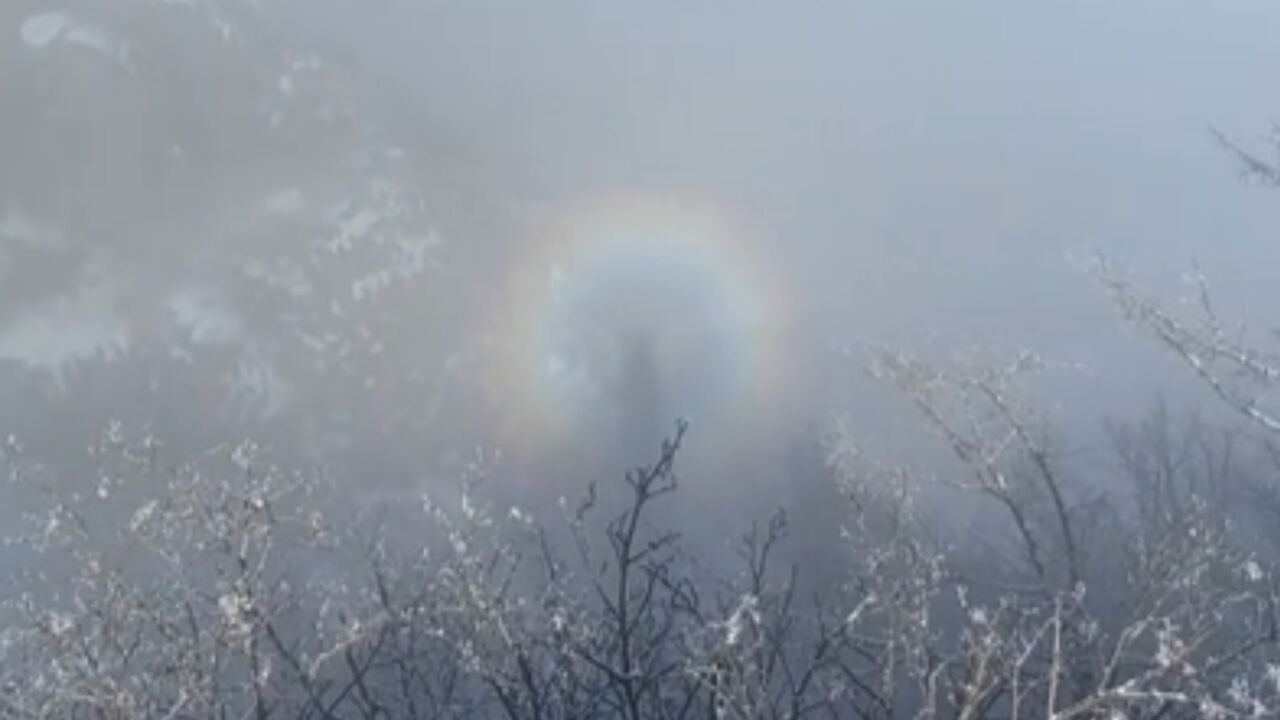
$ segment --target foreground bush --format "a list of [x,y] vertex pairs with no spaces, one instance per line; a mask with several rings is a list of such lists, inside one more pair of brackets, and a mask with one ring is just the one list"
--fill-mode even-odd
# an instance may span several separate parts
[[[709,567],[675,529],[661,526],[662,505],[679,501],[676,462],[686,429],[682,424],[651,465],[628,472],[618,494],[589,488],[582,502],[564,502],[562,518],[547,524],[515,510],[497,517],[479,498],[480,463],[448,502],[427,498],[352,514],[352,498],[330,483],[274,466],[251,444],[216,450],[175,467],[152,440],[133,441],[113,427],[90,453],[99,471],[92,483],[70,483],[24,455],[15,440],[6,449],[11,498],[25,498],[24,533],[10,542],[25,561],[3,600],[0,713],[9,718],[554,718],[1271,717],[1280,709],[1275,575],[1239,504],[1215,501],[1214,488],[1229,480],[1192,469],[1165,476],[1172,454],[1215,451],[1202,433],[1171,444],[1167,418],[1122,433],[1128,492],[1102,496],[1071,477],[1043,440],[1042,423],[1020,397],[1021,377],[1037,366],[1028,354],[1005,366],[934,367],[900,354],[882,353],[875,370],[906,393],[960,463],[939,481],[873,462],[846,433],[835,433],[828,457],[846,503],[840,568],[784,568],[779,560],[788,530],[785,514],[751,527],[741,538],[735,567]],[[938,482],[974,496],[995,512],[979,552],[951,541],[951,528],[921,509],[920,498]],[[812,597],[799,591],[802,570],[837,580]]]

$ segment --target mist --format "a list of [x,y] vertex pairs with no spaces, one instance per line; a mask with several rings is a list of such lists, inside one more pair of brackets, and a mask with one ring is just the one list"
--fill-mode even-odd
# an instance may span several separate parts
[[1210,127],[1245,141],[1262,135],[1272,111],[1264,72],[1278,62],[1269,31],[1276,12],[1263,2],[1231,6],[1083,3],[1038,8],[1016,3],[813,4],[797,10],[767,3],[604,7],[591,3],[558,3],[552,8],[473,7],[447,3],[424,8],[388,8],[334,35],[382,84],[443,125],[459,128],[499,155],[528,182],[529,198],[555,212],[585,194],[640,191],[708,199],[734,212],[785,281],[794,326],[806,335],[797,351],[821,354],[823,385],[808,412],[860,404],[856,395],[831,403],[830,386],[851,369],[837,350],[867,342],[927,348],[942,353],[975,347],[1032,348],[1085,373],[1062,378],[1075,402],[1067,410],[1085,424],[1108,412],[1131,412],[1175,385],[1177,369],[1128,333],[1078,267],[1095,250],[1121,258],[1156,292],[1173,296],[1193,263],[1221,281],[1232,310],[1244,316],[1265,306],[1267,260],[1274,257],[1274,210],[1267,192],[1240,186],[1233,158],[1213,141]]
[[[255,41],[300,56],[313,52],[338,68],[349,101],[403,151],[422,191],[425,221],[442,245],[431,259],[439,318],[409,333],[418,355],[455,358],[477,343],[493,301],[545,228],[589,197],[645,195],[713,204],[733,218],[780,289],[773,332],[813,383],[799,383],[797,416],[817,417],[858,404],[860,398],[830,393],[859,371],[845,350],[869,343],[953,351],[979,347],[1034,348],[1060,363],[1081,368],[1069,412],[1085,419],[1142,405],[1174,379],[1149,345],[1133,341],[1078,266],[1099,249],[1141,270],[1149,287],[1169,295],[1194,261],[1211,277],[1229,278],[1226,299],[1239,309],[1262,307],[1274,215],[1265,193],[1239,185],[1232,159],[1211,139],[1210,127],[1247,140],[1260,134],[1269,115],[1265,71],[1278,60],[1268,30],[1275,13],[1265,2],[1222,8],[1091,3],[1033,9],[1016,3],[890,5],[819,3],[796,10],[767,4],[619,7],[567,2],[536,9],[505,4],[385,3],[365,7],[329,2],[300,8],[278,3],[257,20]],[[218,253],[221,239],[184,241],[150,231],[156,239],[103,237],[94,251],[121,265],[102,274],[138,272],[181,286],[199,253]],[[74,307],[31,321],[32,288],[56,288],[61,279],[12,257],[6,264],[6,357],[41,363],[38,335],[70,321]],[[127,156],[109,157],[110,134],[99,134],[95,186],[133,194],[144,191],[110,179]],[[34,176],[59,176],[28,142],[27,174],[13,173],[16,193],[32,190]],[[9,75],[34,72],[34,50],[11,42]],[[21,145],[32,99],[14,99],[10,136]],[[114,212],[123,234],[148,203],[140,197]],[[80,304],[100,305],[107,281],[87,281]],[[254,167],[247,160],[211,182],[234,184]],[[112,327],[98,327],[96,342],[112,354]],[[10,226],[30,222],[11,199]],[[175,208],[175,232],[196,217]],[[673,418],[693,411],[675,404],[662,410]],[[44,152],[63,152],[51,131]],[[688,380],[670,395],[694,392]]]
[[[674,717],[757,718],[938,716],[1027,717],[1265,717],[1280,707],[1274,609],[1275,436],[1274,270],[1279,260],[1274,86],[1280,7],[1273,3],[769,2],[449,2],[318,0],[17,0],[0,7],[0,432],[9,483],[0,487],[1,569],[18,589],[0,599],[0,717],[196,717],[228,712],[297,717]],[[140,680],[133,654],[69,672],[71,636],[109,656],[122,626],[185,680],[156,693],[108,689]],[[180,607],[192,634],[180,657],[164,648]],[[134,595],[165,598],[144,612],[102,608]]]

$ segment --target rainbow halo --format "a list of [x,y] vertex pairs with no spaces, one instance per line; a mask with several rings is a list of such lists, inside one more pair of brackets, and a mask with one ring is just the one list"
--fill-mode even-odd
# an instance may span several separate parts
[[750,244],[742,227],[716,206],[672,198],[628,194],[578,204],[532,241],[532,251],[516,262],[498,308],[489,381],[507,442],[543,444],[590,432],[619,431],[657,422],[665,431],[676,417],[686,417],[701,425],[719,424],[766,407],[782,385],[780,349],[771,339],[782,309],[780,286]]

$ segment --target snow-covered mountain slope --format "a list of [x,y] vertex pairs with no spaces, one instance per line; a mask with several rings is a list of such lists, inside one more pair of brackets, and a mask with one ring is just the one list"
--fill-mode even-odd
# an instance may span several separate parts
[[141,401],[167,407],[186,399],[230,427],[263,425],[286,414],[359,428],[426,422],[439,368],[450,361],[450,328],[437,320],[439,267],[444,246],[422,179],[441,168],[425,168],[422,154],[405,152],[376,111],[361,102],[358,77],[312,50],[271,32],[283,5],[249,0],[132,0],[120,3],[16,3],[0,11],[0,104],[5,108],[0,154],[15,161],[0,165],[0,372],[6,379],[4,420],[31,427],[30,415],[74,403],[77,416],[111,416]]

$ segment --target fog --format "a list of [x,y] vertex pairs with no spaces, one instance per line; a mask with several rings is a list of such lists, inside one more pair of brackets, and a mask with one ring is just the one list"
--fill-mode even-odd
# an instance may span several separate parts
[[[1183,369],[1126,327],[1080,267],[1095,250],[1121,260],[1154,295],[1176,298],[1193,263],[1215,280],[1232,318],[1266,313],[1277,211],[1266,192],[1238,182],[1236,159],[1211,138],[1213,127],[1249,146],[1270,118],[1269,72],[1280,59],[1271,31],[1279,13],[1270,3],[1201,4],[849,3],[552,3],[328,3],[207,6],[227,48],[209,45],[175,5],[115,12],[89,4],[7,10],[5,144],[15,161],[6,169],[1,350],[10,377],[6,418],[30,442],[53,444],[76,427],[76,447],[110,416],[155,429],[199,406],[235,424],[267,419],[324,465],[367,454],[359,468],[418,487],[424,470],[484,448],[544,459],[622,443],[633,449],[603,452],[600,467],[635,462],[681,416],[712,419],[693,434],[702,454],[744,466],[742,438],[766,456],[841,411],[913,452],[887,398],[862,378],[866,347],[909,347],[938,358],[962,351],[1035,349],[1058,369],[1044,379],[1064,432],[1086,445],[1100,416],[1132,414],[1177,387]],[[601,207],[629,202],[717,216],[724,245],[696,263],[678,246],[646,259],[614,259],[554,310],[522,286],[565,271],[558,228]],[[388,268],[345,255],[376,223],[343,194],[345,152],[365,141],[394,153],[396,184],[365,191],[412,195],[407,241],[383,233],[371,246]],[[257,136],[251,90],[260,79],[301,125]],[[324,204],[337,230],[322,268],[297,218]],[[606,389],[630,372],[651,373],[648,410],[627,411]],[[157,379],[156,354],[191,365],[189,346],[219,349],[212,367]],[[317,416],[342,416],[349,427],[381,423],[395,450],[319,424]],[[386,285],[397,291],[357,320],[339,306],[346,277],[354,306]],[[652,369],[625,370],[633,344],[658,345]],[[312,255],[309,269],[290,266],[285,241]],[[540,403],[573,406],[554,421],[529,410]],[[317,85],[299,91],[291,78],[323,66]],[[561,346],[523,337],[540,322]],[[236,433],[191,430],[195,446]],[[600,427],[637,427],[650,429],[599,437]],[[350,127],[324,129],[336,106]],[[294,68],[273,87],[271,63]],[[277,294],[235,285],[256,277]],[[682,233],[680,219],[652,231]],[[409,395],[392,378],[412,378]]]
[[1274,126],[1280,6],[1273,2],[504,2],[409,0],[5,0],[0,7],[0,438],[0,624],[0,717],[626,718],[987,717],[1275,717],[1280,711],[1278,464],[1280,357],[1274,350],[1280,138]]
[[1072,389],[1072,411],[1084,418],[1146,402],[1171,381],[1155,352],[1127,334],[1095,287],[1080,277],[1079,261],[1098,249],[1125,260],[1149,288],[1178,295],[1180,278],[1196,261],[1239,313],[1266,313],[1267,268],[1275,256],[1275,209],[1266,192],[1237,183],[1235,162],[1210,137],[1211,126],[1247,143],[1265,132],[1274,107],[1265,84],[1280,55],[1272,39],[1277,10],[1268,3],[1204,4],[812,3],[799,8],[768,3],[651,3],[623,8],[584,1],[534,9],[500,4],[438,4],[425,9],[395,5],[335,34],[384,87],[518,167],[536,199],[555,208],[582,193],[644,191],[712,199],[739,216],[787,284],[795,322],[835,346],[877,341],[947,351],[975,346],[1030,347],[1088,372]]
[[[1266,315],[1277,213],[1266,191],[1239,183],[1235,158],[1212,139],[1212,127],[1250,147],[1272,115],[1268,72],[1280,59],[1271,31],[1280,13],[1270,3],[1162,4],[746,3],[329,3],[210,4],[204,21],[182,21],[177,5],[115,12],[89,5],[7,11],[5,145],[17,160],[6,169],[1,356],[6,360],[9,429],[36,445],[79,447],[113,416],[192,447],[259,432],[316,464],[357,467],[362,483],[421,489],[480,447],[514,458],[507,468],[527,488],[592,455],[591,474],[640,461],[680,416],[695,419],[690,454],[734,474],[779,475],[786,449],[840,412],[903,453],[919,453],[910,416],[862,372],[867,347],[910,348],[932,357],[1034,348],[1055,368],[1040,381],[1070,446],[1093,447],[1100,417],[1134,415],[1162,394],[1202,405],[1177,363],[1128,329],[1081,267],[1095,250],[1121,260],[1155,296],[1183,296],[1182,275],[1197,265],[1215,282],[1231,318]],[[554,310],[537,284],[566,268],[561,228],[600,208],[631,203],[716,218],[719,247],[695,261],[678,245],[582,272]],[[344,194],[346,154],[364,143],[395,153],[394,183],[360,192],[413,196],[402,233],[359,244],[377,223]],[[320,261],[300,217],[322,208],[336,228]],[[183,41],[207,21],[222,29],[225,48]],[[254,82],[285,109],[254,121]],[[626,382],[649,383],[641,409],[623,408]],[[282,62],[293,78],[322,67],[314,88],[269,69]],[[396,286],[353,316],[339,306]],[[667,218],[653,233],[683,233],[685,220]],[[324,129],[335,106],[349,126]],[[654,342],[653,368],[633,366]]]
[[[1181,269],[1192,256],[1233,275],[1259,254],[1268,223],[1266,196],[1231,183],[1234,165],[1206,135],[1211,125],[1245,141],[1263,133],[1273,109],[1264,84],[1277,55],[1269,36],[1276,10],[1266,3],[1242,3],[1226,8],[1085,2],[1038,8],[1016,3],[815,4],[801,9],[749,2],[734,7],[653,3],[626,9],[590,3],[559,3],[547,10],[443,3],[428,10],[386,11],[343,33],[355,54],[363,47],[370,72],[438,121],[505,155],[550,200],[607,189],[640,188],[711,196],[742,214],[812,297],[806,305],[873,334],[904,327],[1020,338],[1047,327],[1082,330],[1080,304],[1060,297],[1075,283],[1061,267],[1066,253],[1104,247],[1159,275]],[[956,314],[928,321],[943,297]],[[904,279],[919,291],[901,292]]]

